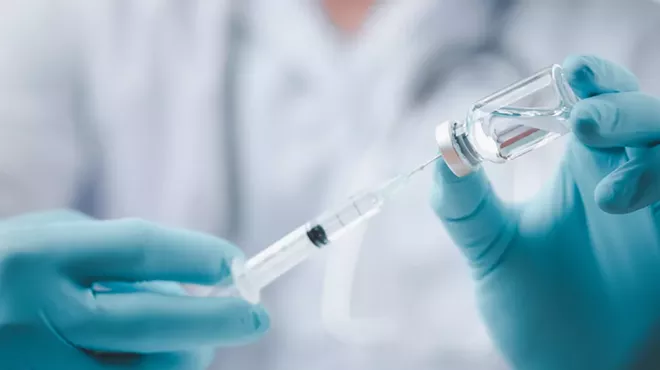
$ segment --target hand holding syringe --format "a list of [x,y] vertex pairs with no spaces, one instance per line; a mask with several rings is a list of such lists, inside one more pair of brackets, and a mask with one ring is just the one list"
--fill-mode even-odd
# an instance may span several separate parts
[[[361,192],[351,197],[343,206],[339,207],[331,212],[327,212],[290,233],[245,262],[240,260],[235,260],[232,264],[233,287],[231,293],[237,293],[245,299],[256,304],[260,298],[260,291],[279,277],[310,257],[320,249],[339,239],[344,234],[357,226],[362,224],[380,212],[386,201],[405,185],[412,176],[440,158],[439,154],[432,159],[407,174],[395,177],[370,190]],[[209,295],[224,295],[229,291],[226,287],[217,287]]]

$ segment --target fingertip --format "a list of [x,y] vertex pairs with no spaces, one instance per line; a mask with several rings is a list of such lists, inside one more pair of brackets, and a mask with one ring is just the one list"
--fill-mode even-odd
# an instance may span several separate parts
[[203,298],[216,300],[218,307],[218,313],[222,312],[222,315],[217,317],[222,321],[229,317],[241,323],[241,327],[250,332],[252,331],[259,332],[267,330],[270,326],[270,321],[269,314],[263,305],[259,304],[254,304],[240,297],[217,297]]
[[213,269],[212,265],[212,271],[209,275],[209,279],[206,283],[211,283],[217,285],[224,285],[231,284],[233,281],[231,270],[231,265],[234,260],[241,257],[236,257],[228,256],[223,254],[219,258],[220,260],[218,264],[217,269]]
[[432,191],[431,198],[431,204],[437,216],[444,220],[447,219],[461,219],[471,214],[477,209],[484,199],[492,190],[489,182],[483,172],[483,169],[479,169],[465,176],[461,177],[456,176],[441,159],[436,165],[436,171],[434,175],[436,185]]
[[270,328],[271,324],[270,317],[266,309],[261,305],[255,305],[252,309],[252,324],[257,334],[262,334],[267,332]]
[[214,285],[231,280],[231,268],[233,261],[243,258],[243,253],[238,247],[227,241],[210,235],[184,230],[179,230],[179,238],[170,241],[176,250],[171,252],[169,256],[162,256],[170,260],[165,262],[159,268],[170,265],[172,273],[180,271],[169,278],[177,281],[203,285]]
[[586,98],[596,94],[595,74],[591,66],[593,57],[592,56],[576,55],[571,55],[566,58],[562,64],[564,72],[569,84],[576,94],[581,98]]
[[[433,175],[435,186],[431,189],[430,205],[438,217],[444,218],[447,206],[447,194],[452,192],[451,189],[455,187],[460,187],[460,183],[466,180],[466,177],[459,177],[453,173],[449,167],[443,159],[441,159],[435,162],[435,171]],[[472,175],[471,173],[468,177]]]
[[631,163],[628,162],[611,173],[596,186],[594,193],[596,204],[604,211],[611,214],[624,214],[629,213],[639,208],[635,206],[638,186],[637,176],[633,172],[635,171],[630,171]]
[[259,304],[254,305],[240,298],[225,298],[224,308],[221,315],[218,319],[219,328],[224,329],[224,333],[218,333],[221,339],[218,343],[224,346],[230,346],[250,343],[262,337],[270,329],[271,323],[269,314],[265,308]]
[[573,133],[583,142],[589,142],[599,136],[600,128],[599,130],[598,118],[600,115],[596,106],[588,102],[582,101],[577,103],[571,112],[569,123],[572,127]]
[[447,164],[444,159],[441,158],[435,162],[434,180],[436,184],[460,182],[462,178],[453,173]]
[[596,203],[600,209],[607,213],[614,214],[621,214],[626,213],[627,206],[627,202],[623,202],[621,197],[617,196],[616,191],[612,187],[612,185],[608,182],[602,182],[594,189],[594,199]]
[[631,71],[620,65],[599,57],[591,55],[571,55],[565,59],[562,65],[564,70],[565,75],[569,83],[576,95],[583,99],[606,93],[635,91],[639,90],[639,83],[636,77]]
[[[198,279],[195,281],[186,281],[195,284],[208,285],[225,284],[231,281],[232,275],[232,271],[231,267],[233,262],[244,258],[243,252],[235,245],[225,240],[208,235],[195,233],[198,244],[189,247],[189,256],[182,256],[182,262],[188,264],[189,268],[200,272],[191,274]],[[186,246],[181,247],[186,249]]]
[[583,144],[591,146],[607,146],[611,144],[602,136],[611,131],[617,124],[619,117],[619,111],[617,106],[603,97],[598,97],[581,101],[576,104],[571,112],[569,123],[572,127],[572,131]]

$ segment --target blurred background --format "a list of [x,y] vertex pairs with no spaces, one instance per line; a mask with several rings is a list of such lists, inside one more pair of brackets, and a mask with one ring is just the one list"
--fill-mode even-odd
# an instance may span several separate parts
[[[140,217],[166,224],[214,233],[239,245],[250,256],[354,191],[419,164],[435,155],[434,126],[445,119],[463,119],[473,102],[574,53],[599,55],[627,66],[640,77],[643,90],[660,96],[660,4],[648,0],[123,0],[0,0],[0,151],[0,215],[7,216],[32,210],[73,207],[99,218]],[[359,261],[355,267],[327,251],[288,274],[265,292],[264,303],[272,315],[272,329],[265,339],[256,344],[219,351],[213,369],[303,370],[312,369],[380,370],[397,369],[506,369],[480,321],[470,270],[428,206],[433,171],[427,171],[365,229],[338,247],[359,249]],[[562,139],[507,165],[486,167],[497,190],[507,201],[526,201],[549,179],[564,153]],[[371,343],[356,343],[344,334],[351,324],[333,311],[342,309],[336,297],[324,295],[333,275],[354,274],[353,291],[349,293],[351,314],[356,317],[386,317],[399,327],[396,337]]]

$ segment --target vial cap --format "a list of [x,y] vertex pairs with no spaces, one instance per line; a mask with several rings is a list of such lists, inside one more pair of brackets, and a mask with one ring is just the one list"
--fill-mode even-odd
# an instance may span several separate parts
[[452,121],[446,121],[439,124],[436,128],[436,141],[443,159],[451,171],[458,177],[463,177],[471,173],[474,169],[463,157],[457,149],[457,143],[453,132],[453,128],[456,122]]

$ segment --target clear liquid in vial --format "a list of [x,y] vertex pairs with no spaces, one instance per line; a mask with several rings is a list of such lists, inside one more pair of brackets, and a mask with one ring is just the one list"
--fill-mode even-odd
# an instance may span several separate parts
[[567,82],[559,65],[553,65],[524,80],[512,85],[481,100],[473,105],[464,124],[457,133],[465,136],[478,156],[489,161],[499,163],[513,159],[545,144],[569,132],[565,122],[568,118],[571,110],[577,99]]

